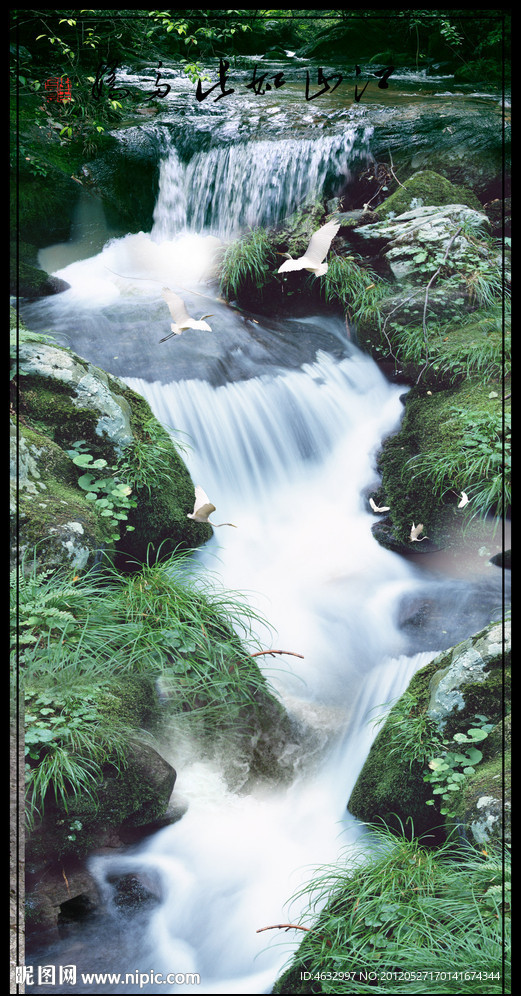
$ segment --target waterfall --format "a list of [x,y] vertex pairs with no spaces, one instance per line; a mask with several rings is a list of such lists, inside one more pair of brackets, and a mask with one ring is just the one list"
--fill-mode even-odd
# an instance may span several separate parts
[[[302,916],[303,901],[288,902],[322,864],[332,862],[364,837],[365,829],[345,808],[376,732],[375,721],[406,688],[413,674],[437,653],[443,619],[445,647],[454,643],[450,608],[459,617],[465,636],[478,629],[471,611],[472,590],[465,580],[456,593],[443,579],[430,580],[429,600],[442,608],[419,653],[403,625],[400,606],[420,589],[417,568],[375,542],[366,494],[380,483],[375,459],[383,438],[399,426],[403,388],[387,383],[372,360],[346,341],[342,322],[335,357],[314,347],[330,318],[307,315],[313,348],[304,355],[303,325],[289,319],[250,317],[216,299],[215,245],[252,227],[280,224],[295,209],[340,193],[358,164],[369,159],[373,127],[365,107],[339,113],[348,126],[339,132],[341,118],[308,109],[305,122],[299,107],[282,137],[275,124],[253,139],[248,117],[261,114],[255,100],[238,113],[231,142],[218,119],[211,147],[186,155],[200,141],[194,132],[215,130],[202,107],[196,117],[162,119],[159,189],[151,233],[135,232],[107,241],[101,251],[84,258],[103,237],[101,218],[93,235],[80,212],[73,253],[49,246],[40,261],[69,284],[69,290],[22,306],[30,328],[62,332],[73,351],[121,378],[148,401],[157,418],[190,447],[183,454],[194,483],[201,484],[216,506],[215,521],[235,522],[237,529],[222,527],[193,556],[200,573],[215,573],[225,589],[240,593],[274,628],[274,646],[299,653],[272,672],[267,658],[258,658],[278,697],[304,733],[293,754],[295,775],[291,785],[258,788],[246,795],[227,784],[220,764],[177,733],[166,734],[160,749],[178,772],[173,802],[187,808],[182,818],[134,847],[90,857],[89,868],[106,903],[91,925],[41,956],[41,964],[76,964],[79,971],[130,974],[129,981],[83,984],[75,992],[194,992],[194,985],[177,979],[183,973],[199,973],[198,993],[268,993],[301,934],[256,933],[262,927]],[[212,333],[186,332],[159,345],[171,326],[161,287],[166,285],[181,293],[191,314],[212,312]],[[118,902],[118,883],[127,876],[137,879],[151,900],[132,910]],[[154,983],[151,973],[177,976],[170,985]],[[396,108],[384,106],[385,134]],[[174,139],[182,119],[185,141]]]
[[339,134],[304,138],[252,141],[219,146],[195,154],[184,167],[175,148],[171,147],[161,163],[158,198],[154,213],[153,239],[168,240],[185,227],[199,232],[207,230],[225,239],[236,236],[246,228],[275,224],[299,207],[314,202],[318,191],[325,191],[329,182],[334,180],[337,189],[350,178],[354,157],[368,158],[372,127],[351,125]]
[[[127,378],[127,383],[145,397],[162,423],[186,434],[191,448],[185,456],[194,482],[200,484],[216,506],[215,521],[232,521],[238,529],[219,528],[199,556],[210,570],[216,565],[226,587],[249,592],[257,607],[294,649],[305,653],[306,660],[297,677],[307,681],[305,696],[339,702],[352,697],[361,669],[367,670],[393,647],[398,653],[404,648],[394,623],[397,594],[413,583],[409,565],[377,544],[370,532],[374,517],[360,491],[376,482],[375,457],[381,437],[398,423],[402,410],[399,387],[388,385],[372,361],[352,346],[351,355],[340,362],[325,354],[298,370],[257,377],[215,388],[202,381],[185,381],[164,385]],[[328,669],[316,670],[316,662],[328,655]]]
[[[371,360],[352,346],[341,362],[321,352],[314,363],[216,387],[198,379],[163,384],[126,377],[126,382],[148,400],[156,416],[191,445],[184,455],[193,479],[205,488],[217,508],[216,521],[234,521],[237,529],[220,528],[197,554],[200,571],[217,573],[225,588],[239,591],[276,629],[276,645],[304,655],[269,677],[285,708],[304,732],[301,743],[293,745],[295,778],[290,786],[266,785],[245,795],[228,786],[217,759],[207,757],[174,733],[160,747],[179,772],[173,799],[188,808],[181,819],[127,852],[92,857],[88,866],[106,900],[104,919],[75,956],[79,969],[129,973],[125,991],[157,993],[157,976],[177,975],[177,982],[160,986],[163,992],[192,991],[191,975],[200,976],[199,993],[268,993],[301,935],[257,931],[272,924],[297,920],[304,912],[304,899],[287,904],[323,863],[332,862],[364,835],[364,827],[346,811],[347,801],[376,732],[374,721],[406,687],[411,677],[437,650],[410,656],[396,619],[399,599],[416,585],[413,569],[402,559],[377,545],[370,530],[374,517],[362,492],[378,481],[374,463],[381,438],[398,424],[402,410],[399,387],[387,383]],[[152,897],[149,906],[128,912],[118,904],[118,885],[130,877]],[[44,955],[59,964],[71,958],[66,954]],[[103,992],[121,991],[105,981]]]

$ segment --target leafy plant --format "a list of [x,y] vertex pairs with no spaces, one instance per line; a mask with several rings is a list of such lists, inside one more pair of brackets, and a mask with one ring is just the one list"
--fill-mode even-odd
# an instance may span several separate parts
[[389,320],[387,327],[393,343],[393,347],[401,361],[423,364],[452,383],[460,382],[470,377],[479,377],[482,383],[500,380],[511,373],[510,308],[507,300],[504,307],[497,302],[486,309],[473,312],[460,319],[452,319],[446,322],[429,321],[428,352],[427,356],[423,326],[413,322],[406,324]]
[[10,608],[12,632],[17,634],[19,647],[38,643],[42,637],[46,638],[52,631],[79,628],[79,623],[71,608],[68,600],[76,594],[71,582],[61,591],[51,570],[44,570],[38,576],[33,572],[25,573],[22,565],[10,573]]
[[44,692],[26,686],[25,696],[26,805],[28,826],[32,827],[37,814],[43,814],[47,792],[50,787],[55,798],[67,812],[71,796],[75,797],[84,793],[95,798],[96,788],[102,781],[104,766],[108,763],[122,767],[126,765],[125,749],[131,732],[106,721],[98,707],[95,693],[83,690],[81,694],[61,696],[60,691]]
[[376,317],[379,303],[389,288],[383,280],[367,267],[361,265],[361,257],[352,256],[348,257],[333,255],[328,261],[328,269],[326,273],[321,279],[320,288],[326,301],[337,301],[344,306],[348,320],[355,322],[363,318]]
[[408,761],[410,766],[416,762],[423,764],[428,756],[441,745],[442,739],[437,725],[428,715],[426,706],[420,706],[417,697],[410,692],[406,691],[394,706],[388,716],[384,715],[378,718],[377,723],[380,724],[386,721],[389,729],[390,741],[393,745],[389,754],[399,753],[401,758]]
[[[79,477],[78,484],[86,493],[87,500],[91,501],[101,516],[109,520],[114,529],[110,539],[117,541],[120,537],[119,528],[121,523],[127,520],[130,509],[136,506],[136,500],[130,497],[132,490],[128,483],[120,478],[121,469],[119,465],[108,466],[108,462],[102,458],[95,459],[87,450],[87,444],[82,440],[73,444],[67,452],[74,464],[88,472]],[[113,472],[110,476],[99,477],[92,472],[106,468]],[[127,532],[132,530],[136,527],[126,525]]]
[[[126,449],[118,465],[119,471],[123,477],[133,488],[140,489],[146,487],[150,495],[152,488],[160,485],[162,481],[170,480],[171,470],[171,462],[168,458],[171,451],[170,443],[165,430],[155,418],[151,417],[143,422],[141,436],[135,436],[133,445]],[[176,433],[175,444],[177,449],[182,452],[188,450],[189,444],[185,441],[180,439],[179,433]]]
[[[424,776],[424,780],[434,786],[433,795],[441,795],[442,801],[440,812],[450,818],[456,815],[455,800],[465,785],[468,776],[475,773],[475,766],[482,760],[483,754],[475,745],[487,738],[489,732],[493,729],[493,725],[487,722],[486,717],[476,714],[475,718],[478,725],[469,729],[466,734],[456,733],[450,741],[443,739],[443,744],[446,749],[439,755],[431,759],[428,764],[429,769]],[[454,743],[462,745],[459,750],[455,749],[447,749]],[[434,800],[428,800],[426,805],[434,805]]]
[[484,518],[492,512],[498,521],[510,507],[511,497],[510,469],[511,465],[511,422],[509,413],[480,411],[473,411],[454,405],[446,425],[453,430],[453,445],[443,451],[433,451],[413,457],[408,463],[415,467],[414,477],[425,474],[432,481],[434,489],[441,495],[449,491],[465,491],[471,500],[466,508],[467,515]]
[[30,821],[41,811],[48,790],[66,806],[67,794],[85,792],[95,795],[103,764],[124,764],[124,748],[129,739],[120,721],[114,723],[114,709],[106,709],[115,681],[123,690],[126,678],[138,678],[146,687],[158,689],[168,714],[197,729],[209,742],[222,735],[234,740],[251,729],[252,719],[266,703],[269,687],[243,642],[259,646],[253,631],[268,625],[237,595],[220,589],[211,578],[199,579],[188,553],[178,554],[154,566],[142,565],[131,577],[106,568],[78,575],[66,570],[38,572],[37,565],[24,564],[12,575],[11,622],[13,637],[13,668],[17,668],[26,697],[29,795],[28,800]]

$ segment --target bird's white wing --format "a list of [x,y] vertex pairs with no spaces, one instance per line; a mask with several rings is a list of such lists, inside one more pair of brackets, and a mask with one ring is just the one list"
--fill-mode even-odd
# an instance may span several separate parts
[[[196,329],[203,330],[212,331],[211,326],[205,321],[201,318],[200,320],[191,320],[191,328]],[[209,315],[207,316],[203,316],[204,318],[209,317],[213,317]]]
[[369,499],[369,503],[372,509],[375,513],[382,513],[390,510],[390,506],[380,506],[382,507],[377,506],[372,497]]
[[[410,533],[410,541],[419,541],[418,538],[421,532],[423,532],[424,527],[421,523],[416,526],[413,521]],[[424,539],[428,537],[421,538]]]
[[210,515],[215,510],[215,506],[213,505],[201,486],[197,485],[195,488],[195,493],[194,514]]
[[329,222],[314,233],[305,254],[305,258],[309,260],[314,264],[318,265],[324,261],[334,237],[340,228],[340,224],[335,222]]
[[175,323],[181,328],[185,328],[190,327],[191,319],[186,310],[183,300],[176,294],[168,288],[162,288],[162,295],[168,306],[171,315]]
[[458,508],[462,508],[466,506],[466,505],[470,500],[465,492],[461,492],[461,499],[457,506]]
[[278,271],[279,273],[284,272],[298,270],[304,268],[305,264],[305,257],[301,257],[297,259],[288,259],[280,266]]

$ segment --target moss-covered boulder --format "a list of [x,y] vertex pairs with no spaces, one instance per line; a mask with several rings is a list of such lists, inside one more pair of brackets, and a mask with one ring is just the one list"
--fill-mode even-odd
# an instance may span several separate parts
[[[474,241],[481,231],[488,232],[490,225],[487,215],[460,204],[446,204],[441,207],[431,206],[417,206],[396,216],[359,227],[356,231],[359,236],[382,247],[383,254],[391,269],[394,278],[399,281],[428,283],[429,278],[441,266],[446,277],[459,273],[467,268],[468,260],[474,257]],[[500,266],[500,256],[496,249],[496,267]]]
[[195,547],[211,536],[211,527],[188,520],[187,513],[193,509],[194,487],[187,469],[167,433],[154,418],[148,404],[122,382],[68,350],[48,342],[21,341],[12,383],[17,417],[12,421],[13,562],[27,554],[48,567],[66,565],[84,569],[92,565],[106,549],[130,561],[153,559],[160,549],[166,555],[178,546]]
[[406,179],[374,212],[372,220],[380,220],[389,216],[395,217],[418,207],[462,204],[478,212],[482,212],[482,205],[472,190],[452,183],[445,177],[431,170],[421,170]]
[[[387,520],[375,526],[375,535],[382,545],[398,551],[426,552],[433,548],[426,542],[412,544],[409,537],[412,522],[424,524],[424,533],[435,546],[447,548],[459,541],[458,536],[471,517],[488,512],[503,514],[497,503],[501,501],[504,483],[508,485],[504,497],[508,498],[509,474],[503,471],[501,454],[504,428],[498,393],[475,378],[466,380],[456,386],[435,391],[421,384],[410,390],[405,398],[405,412],[399,432],[385,440],[377,461],[382,477],[382,489],[390,509]],[[490,448],[491,459],[488,469],[480,471],[474,461],[476,445]],[[466,506],[458,508],[463,492],[473,496]]]
[[10,255],[10,289],[13,294],[30,299],[55,294],[67,289],[69,285],[62,279],[48,274],[37,265],[37,251],[35,247],[20,242],[16,244],[11,242]]
[[[376,737],[348,802],[349,812],[365,822],[383,821],[396,830],[409,826],[418,834],[439,828],[444,821],[439,795],[432,795],[432,785],[424,780],[431,759],[464,748],[468,731],[477,726],[483,716],[489,724],[500,725],[509,709],[510,641],[510,624],[493,623],[474,636],[441,654],[415,674],[403,696],[392,708],[384,725]],[[502,743],[497,731],[491,741],[487,763],[475,763],[475,774],[460,772],[458,797],[453,797],[456,816],[449,819],[448,828],[455,822],[463,824],[463,832],[473,841],[480,842],[473,826],[477,821],[475,810],[480,800],[489,796],[499,801],[503,784],[498,784]],[[462,761],[468,769],[471,763]]]

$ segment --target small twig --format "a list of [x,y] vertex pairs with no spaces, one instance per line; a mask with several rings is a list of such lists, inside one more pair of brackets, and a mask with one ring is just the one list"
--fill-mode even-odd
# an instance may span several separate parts
[[310,931],[310,928],[298,925],[290,924],[274,924],[276,925],[265,926],[267,927],[257,929],[256,932],[262,932],[267,930],[276,929],[283,929],[287,930],[290,929],[294,929],[306,931]]
[[[300,925],[288,924],[277,924],[257,929],[256,932],[261,932],[266,930],[277,929],[282,929],[286,930],[293,929],[300,930],[308,932],[313,932],[313,928],[308,928]],[[325,942],[328,947],[332,947],[331,941],[321,934],[316,934],[320,939],[325,941]]]
[[396,182],[401,186],[405,188],[405,185],[400,182],[397,177],[394,171],[394,165],[390,148],[389,149],[390,167],[392,175]]
[[417,378],[416,385],[418,384],[429,362],[426,317],[428,302],[429,289],[441,271],[445,263],[453,243],[461,231],[463,226],[459,226],[447,245],[444,257],[438,268],[430,279],[426,288],[423,312],[422,321],[423,334],[426,352],[426,361]]
[[251,654],[252,657],[255,657],[263,655],[280,654],[295,656],[304,659],[303,655],[298,653],[280,650],[265,650]]
[[390,318],[394,313],[414,299],[414,298],[419,292],[419,290],[413,292],[405,301],[401,300],[399,302],[386,316],[381,330],[387,341],[389,352],[397,364],[400,362],[393,352],[391,342],[386,331],[386,326]]
[[71,897],[71,894],[69,885],[63,866],[62,868],[62,875],[66,885],[68,895]]

